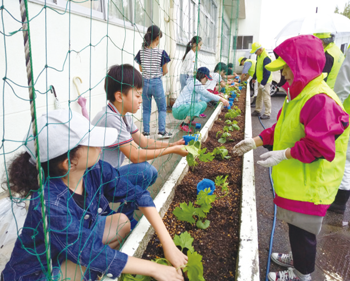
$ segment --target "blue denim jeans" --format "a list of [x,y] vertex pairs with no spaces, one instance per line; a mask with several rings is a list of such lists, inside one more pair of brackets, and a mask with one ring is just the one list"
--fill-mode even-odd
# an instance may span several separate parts
[[166,100],[163,86],[161,78],[154,78],[152,79],[144,79],[143,92],[142,96],[143,100],[143,131],[149,133],[150,131],[150,118],[151,114],[152,96],[153,96],[156,102],[158,110],[158,132],[163,133],[165,132],[166,118]]
[[[117,169],[119,172],[121,178],[128,180],[132,185],[132,187],[120,187],[125,188],[128,190],[134,186],[138,185],[145,191],[149,186],[153,185],[157,178],[158,174],[157,169],[153,166],[147,162],[143,162],[141,163],[125,165]],[[117,211],[123,213],[128,217],[130,221],[133,221],[133,216],[134,212],[137,208],[134,202],[129,202],[126,204],[121,204]]]

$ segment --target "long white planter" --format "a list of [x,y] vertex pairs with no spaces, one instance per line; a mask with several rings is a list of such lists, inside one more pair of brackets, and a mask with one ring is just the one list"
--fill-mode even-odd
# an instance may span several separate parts
[[[245,155],[243,160],[242,187],[241,221],[239,253],[237,267],[237,280],[242,281],[253,280],[259,281],[258,243],[256,213],[256,205],[252,204],[255,200],[254,166],[253,159],[253,153],[251,152]],[[182,180],[188,171],[187,161],[184,157],[179,163],[154,200],[158,212],[163,217],[172,202],[175,192],[176,186],[180,184]],[[130,256],[141,257],[154,233],[154,229],[145,217],[142,217],[138,224],[120,250]],[[221,112],[223,106],[218,106],[209,119],[201,131],[202,141],[205,141],[211,128]],[[250,97],[247,93],[246,104],[245,137],[251,137],[252,131],[250,109]],[[119,280],[105,277],[105,281]]]

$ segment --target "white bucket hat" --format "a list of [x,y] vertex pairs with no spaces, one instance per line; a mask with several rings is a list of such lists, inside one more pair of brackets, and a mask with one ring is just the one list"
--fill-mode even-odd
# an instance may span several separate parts
[[[40,162],[46,162],[51,159],[58,157],[80,145],[94,147],[105,147],[111,145],[116,141],[118,133],[117,129],[112,128],[98,127],[91,124],[88,119],[76,112],[66,109],[62,109],[60,110],[55,110],[43,115],[37,119],[38,134],[40,157]],[[36,163],[34,144],[34,139],[31,126],[29,131],[26,135],[24,141],[26,151],[31,155],[31,162]]]

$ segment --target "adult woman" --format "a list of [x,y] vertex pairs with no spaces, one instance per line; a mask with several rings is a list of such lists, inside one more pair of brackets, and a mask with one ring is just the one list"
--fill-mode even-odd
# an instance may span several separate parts
[[333,201],[342,178],[344,171],[346,147],[349,136],[349,117],[337,96],[323,80],[324,76],[322,72],[325,62],[324,53],[321,40],[311,35],[303,35],[287,39],[273,51],[280,57],[265,67],[270,71],[283,70],[282,74],[289,84],[288,95],[277,117],[277,123],[264,131],[257,137],[241,141],[233,149],[234,154],[241,155],[258,146],[272,147],[272,151],[261,155],[262,160],[257,163],[266,167],[274,166],[272,174],[274,182],[276,195],[274,202],[278,208],[278,217],[288,223],[291,248],[291,253],[287,254],[273,253],[271,259],[278,264],[290,268],[286,271],[269,273],[269,281],[309,281],[315,266],[316,248],[316,236],[322,227],[322,220],[328,208]]

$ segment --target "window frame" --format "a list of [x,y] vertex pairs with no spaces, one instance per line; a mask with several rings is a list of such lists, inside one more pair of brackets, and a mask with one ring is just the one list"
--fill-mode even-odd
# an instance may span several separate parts
[[[182,14],[184,1],[180,0],[176,3],[178,3],[178,13],[180,16],[180,30],[184,31],[186,29],[182,28],[186,25],[188,26],[188,32],[189,37],[185,36],[181,36],[182,33],[177,31],[177,44],[179,45],[186,46],[190,39],[194,36],[198,35],[202,37],[200,33],[198,33],[198,28],[197,24],[198,20],[198,0],[187,0],[188,6],[188,22],[184,20],[183,12]],[[210,25],[213,24],[215,34],[211,37],[215,39],[213,39],[212,46],[207,46],[210,45],[210,41],[206,38],[203,43],[202,51],[214,53],[216,49],[216,44],[215,40],[217,32],[217,17],[218,6],[216,0],[207,0],[210,8],[208,12],[206,9],[207,5],[201,4],[200,11],[201,15],[205,18],[205,30],[204,32],[208,33],[208,28],[210,28]]]
[[[145,33],[148,27],[149,26],[143,26],[135,23],[135,17],[133,8],[136,0],[128,0],[129,4],[129,12],[131,16],[131,21],[125,21],[121,19],[114,17],[107,18],[108,5],[110,0],[98,0],[101,5],[101,11],[92,10],[92,14],[90,8],[86,8],[78,4],[71,2],[71,12],[72,14],[90,18],[90,17],[95,20],[99,20],[111,24],[127,28],[128,29],[134,29],[135,26],[141,32]],[[51,8],[63,11],[67,10],[66,9],[66,4],[69,0],[46,0],[46,5]],[[30,2],[41,5],[45,5],[45,0],[27,0]],[[150,0],[151,5],[150,6],[150,17],[153,19],[153,1]],[[154,20],[151,20],[152,24]]]
[[[251,45],[254,41],[254,36],[252,35],[237,35],[236,48],[238,50],[250,50],[249,45],[248,48],[243,48],[244,46],[243,46],[245,36],[246,37],[250,37],[252,38],[252,42]],[[242,48],[239,48],[238,47],[238,38],[241,37],[242,37]],[[234,48],[234,46],[231,47]],[[234,35],[233,37],[235,37]],[[233,39],[234,41],[234,38]]]

